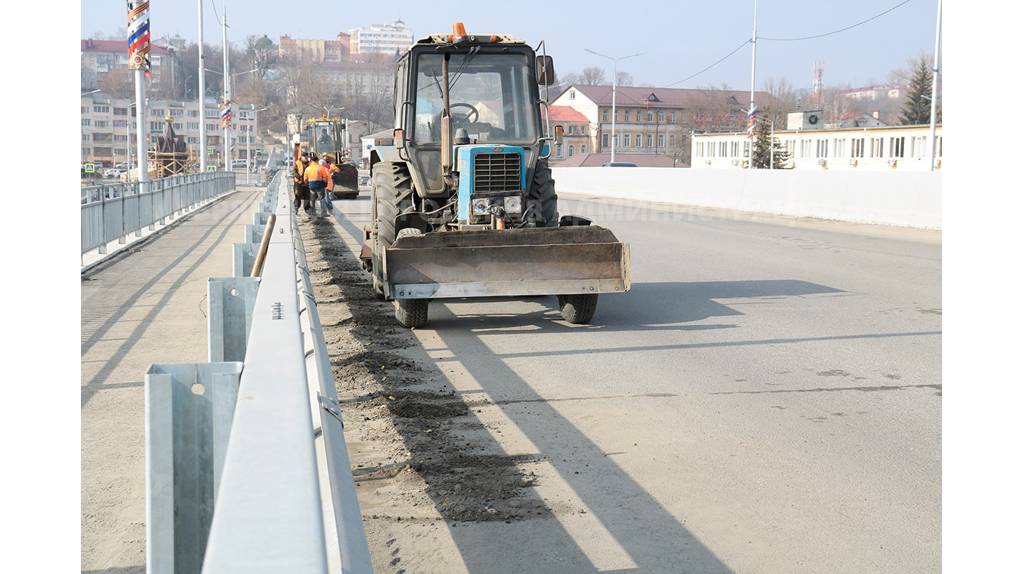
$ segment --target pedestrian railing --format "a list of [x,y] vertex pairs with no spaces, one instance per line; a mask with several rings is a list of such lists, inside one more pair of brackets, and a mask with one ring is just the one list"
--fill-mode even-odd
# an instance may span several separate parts
[[116,240],[120,243],[125,243],[129,235],[141,236],[143,228],[154,229],[156,225],[166,223],[168,218],[193,209],[200,204],[235,188],[235,173],[209,172],[198,174],[179,175],[145,182],[124,183],[85,187],[81,189],[81,254],[97,249],[100,254],[105,254],[108,243]]
[[[341,412],[306,264],[305,253],[288,197],[288,180],[280,170],[273,177],[241,244],[235,244],[234,277],[210,278],[208,295],[209,363],[193,365],[152,365],[146,376],[147,417],[147,571],[184,573],[259,572],[373,572],[343,435]],[[274,221],[260,278],[250,277],[254,256],[270,222]]]

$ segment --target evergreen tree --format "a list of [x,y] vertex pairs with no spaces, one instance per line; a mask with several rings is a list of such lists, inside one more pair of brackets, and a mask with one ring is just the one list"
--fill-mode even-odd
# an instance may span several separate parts
[[789,169],[788,163],[790,159],[790,155],[780,141],[777,140],[772,143],[772,152],[774,157],[773,164],[773,169]]
[[772,142],[769,122],[765,121],[759,121],[755,129],[755,138],[753,144],[753,156],[754,168],[759,169],[767,169],[771,167],[775,169],[784,169],[789,159],[789,154],[779,141]]
[[918,125],[930,123],[931,94],[932,86],[932,73],[925,58],[921,58],[916,65],[910,86],[907,101],[904,107],[901,119],[902,125]]
[[769,167],[770,157],[770,136],[768,122],[763,121],[759,121],[754,129],[753,156],[752,154],[753,167],[757,169],[765,169]]

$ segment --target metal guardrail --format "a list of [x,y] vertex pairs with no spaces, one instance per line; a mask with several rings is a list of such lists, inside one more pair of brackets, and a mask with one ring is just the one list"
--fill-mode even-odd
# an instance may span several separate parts
[[211,199],[235,188],[235,173],[210,172],[208,173],[181,175],[144,182],[113,184],[81,188],[81,254],[97,248],[100,254],[106,253],[107,243],[116,240],[123,244],[130,233],[139,238],[143,228],[153,229],[157,223],[164,224],[167,218],[181,212],[188,211],[205,201]]
[[[356,573],[373,572],[344,440],[340,409],[307,269],[304,250],[288,197],[289,181],[280,170],[275,174],[242,244],[235,244],[234,278],[210,278],[210,360],[237,361],[244,356],[244,363],[213,362],[191,370],[169,365],[153,365],[146,377],[147,397],[175,396],[179,403],[147,404],[147,448],[161,444],[164,451],[195,443],[197,431],[206,442],[195,451],[211,453],[209,459],[177,461],[178,452],[147,452],[148,507],[163,512],[147,518],[147,541],[160,541],[159,552],[147,552],[147,572],[203,572],[333,572]],[[190,384],[205,384],[214,397],[228,397],[231,377],[211,373],[235,373],[233,365],[240,365],[235,408],[212,417],[210,407],[179,406]],[[261,278],[247,278],[255,244],[271,211],[279,221],[272,235]],[[150,418],[161,424],[152,433],[174,433],[174,440],[151,436]],[[179,424],[167,424],[167,411],[186,416]],[[155,385],[176,385],[177,393],[159,392]],[[230,433],[224,434],[222,418],[230,411]],[[195,425],[194,421],[208,419],[216,424]],[[195,467],[198,477],[181,472]],[[173,468],[173,479],[167,479],[167,468]],[[191,517],[184,525],[179,516]]]

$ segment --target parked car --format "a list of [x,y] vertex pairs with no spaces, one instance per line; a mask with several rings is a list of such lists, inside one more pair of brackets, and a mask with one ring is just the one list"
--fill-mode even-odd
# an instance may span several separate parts
[[245,168],[248,162],[244,159],[236,159],[232,161],[232,168]]
[[602,167],[638,167],[637,163],[629,162],[609,162],[602,165]]

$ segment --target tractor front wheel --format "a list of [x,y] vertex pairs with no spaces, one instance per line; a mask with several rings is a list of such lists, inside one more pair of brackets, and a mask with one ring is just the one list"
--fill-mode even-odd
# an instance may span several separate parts
[[598,294],[575,294],[573,295],[562,295],[558,296],[559,309],[564,320],[572,324],[589,324],[596,310]]

